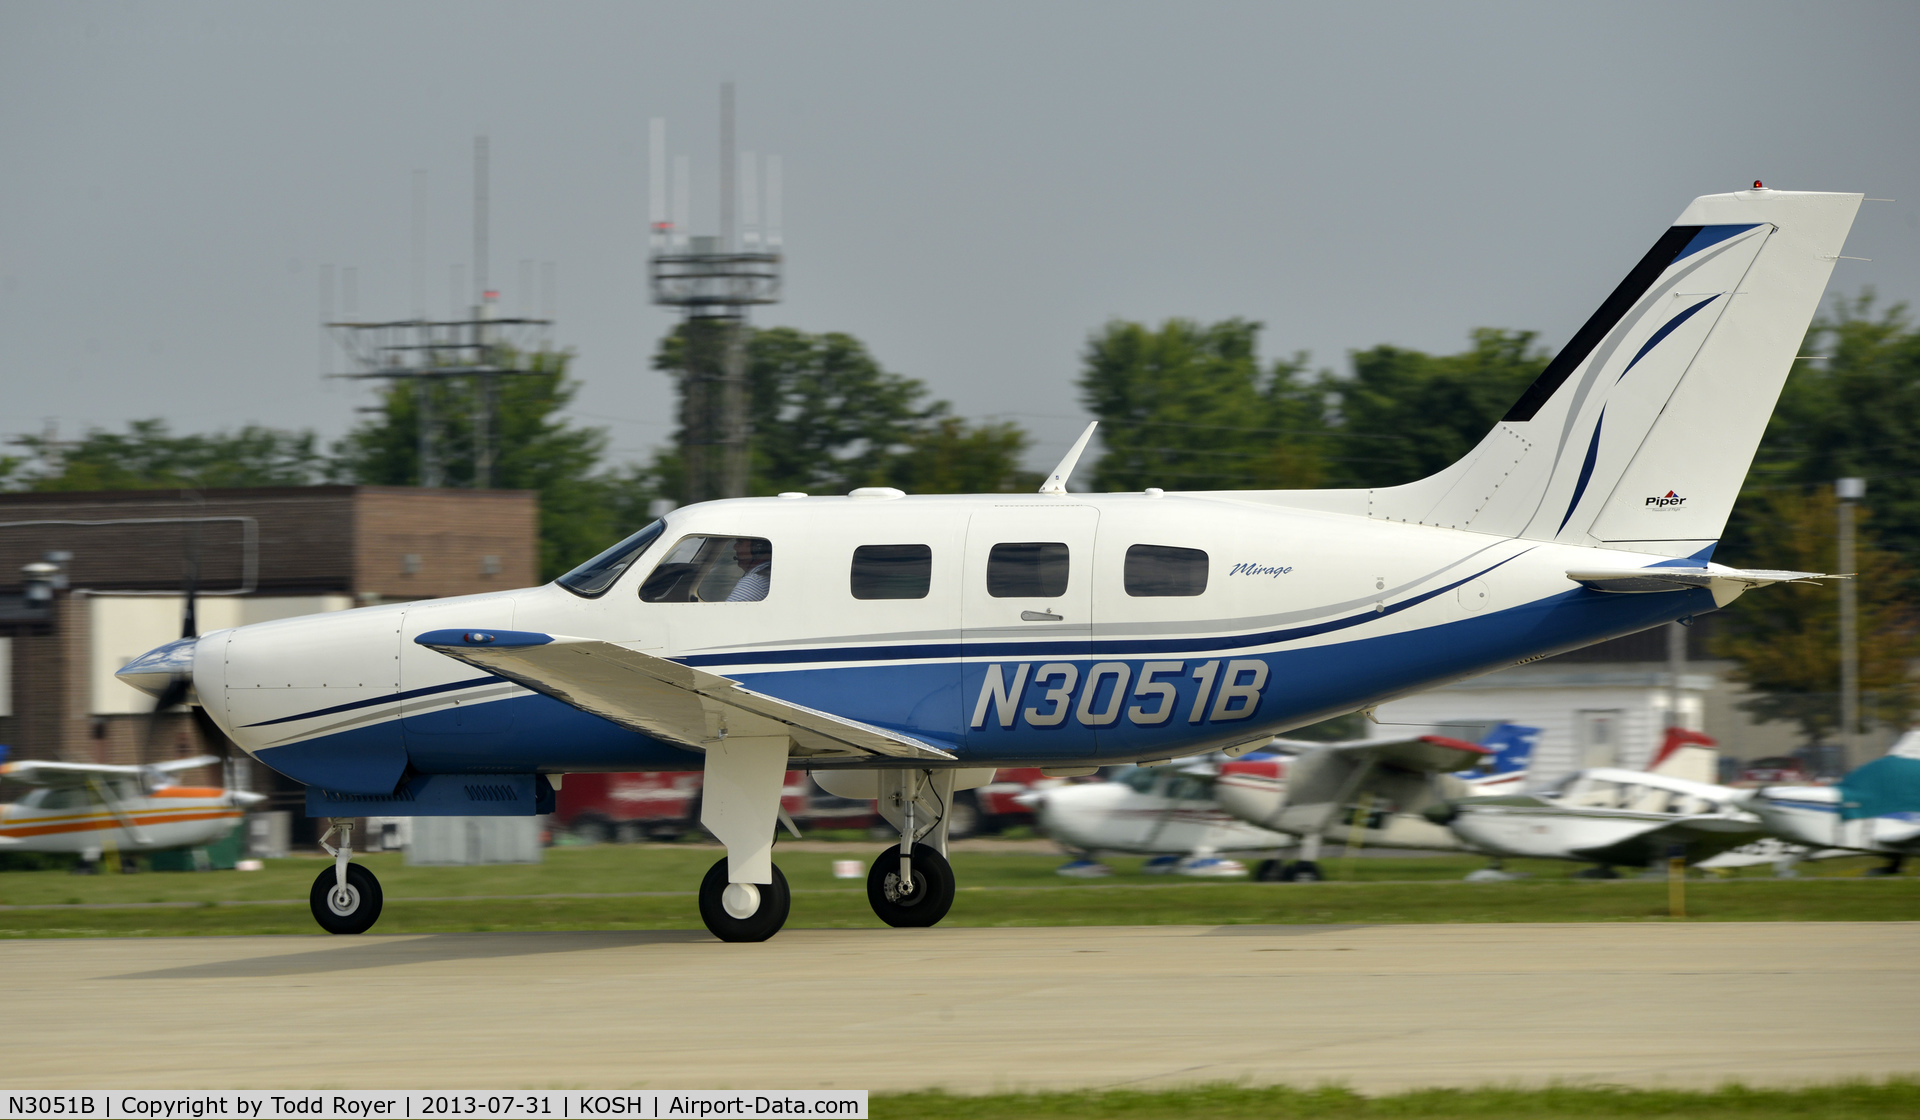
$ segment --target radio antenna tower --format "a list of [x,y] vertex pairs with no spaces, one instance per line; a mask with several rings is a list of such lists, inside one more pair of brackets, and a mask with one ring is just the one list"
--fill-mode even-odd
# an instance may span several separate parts
[[[489,489],[493,486],[495,390],[498,378],[542,373],[525,365],[526,355],[548,348],[552,318],[500,318],[495,314],[499,293],[489,288],[489,150],[487,136],[475,137],[473,278],[478,293],[469,317],[430,321],[419,306],[411,319],[388,322],[335,321],[325,324],[356,365],[356,372],[330,375],[349,379],[380,379],[413,384],[418,432],[419,486],[435,489],[446,485],[444,438],[436,411],[436,384],[464,378],[471,386],[472,398],[473,489]],[[415,172],[414,302],[423,303],[423,288],[419,279],[425,205],[422,174]],[[522,307],[531,302],[528,295],[521,296]]]
[[[751,230],[744,246],[735,222],[738,190],[736,172],[734,85],[729,81],[721,89],[719,235],[688,237],[687,178],[676,165],[674,205],[664,198],[666,161],[663,120],[655,119],[650,128],[650,271],[653,302],[682,309],[681,437],[688,503],[747,495],[750,430],[746,363],[747,307],[778,302],[782,261],[777,234]],[[760,214],[757,196],[744,207],[750,223]],[[770,197],[767,212],[771,220],[779,214],[778,198]],[[758,178],[750,169],[744,181],[757,189]],[[769,190],[777,190],[778,173],[769,177]]]

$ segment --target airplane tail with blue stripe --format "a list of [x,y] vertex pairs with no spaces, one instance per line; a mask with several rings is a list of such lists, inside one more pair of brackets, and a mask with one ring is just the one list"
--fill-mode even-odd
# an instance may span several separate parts
[[1369,492],[1368,513],[1373,517],[1671,557],[1704,556],[1717,542],[1863,197],[1858,194],[1790,192],[1756,189],[1695,199],[1474,451],[1451,467],[1418,482]]

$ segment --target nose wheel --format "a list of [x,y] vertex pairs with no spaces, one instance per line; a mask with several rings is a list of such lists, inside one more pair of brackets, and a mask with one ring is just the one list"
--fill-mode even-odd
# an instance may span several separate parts
[[348,864],[343,885],[333,867],[327,867],[314,881],[310,894],[310,907],[316,920],[323,929],[332,934],[360,934],[373,926],[379,917],[383,904],[383,893],[376,877],[362,865]]
[[763,942],[781,929],[790,912],[791,894],[783,873],[773,865],[771,884],[730,883],[728,876],[728,859],[722,858],[709,869],[700,886],[698,900],[701,917],[708,929],[720,940],[732,942]]
[[903,878],[900,846],[896,845],[880,855],[871,867],[867,882],[867,892],[871,907],[881,920],[894,927],[931,927],[947,915],[954,900],[956,887],[954,874],[948,861],[931,845],[916,845],[911,851],[910,880]]

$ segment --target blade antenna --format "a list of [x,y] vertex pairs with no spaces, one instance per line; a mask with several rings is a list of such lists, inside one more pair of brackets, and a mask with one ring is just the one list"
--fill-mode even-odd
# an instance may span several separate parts
[[1042,494],[1063,495],[1067,494],[1066,483],[1098,425],[1099,421],[1092,421],[1049,475],[1038,491]]

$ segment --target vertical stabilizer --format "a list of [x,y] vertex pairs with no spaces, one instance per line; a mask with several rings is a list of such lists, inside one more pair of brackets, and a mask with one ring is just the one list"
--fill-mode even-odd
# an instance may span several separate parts
[[1695,199],[1475,450],[1453,466],[1419,482],[1370,492],[1367,513],[1381,518],[1675,557],[1696,555],[1716,544],[1863,196],[1756,189]]

